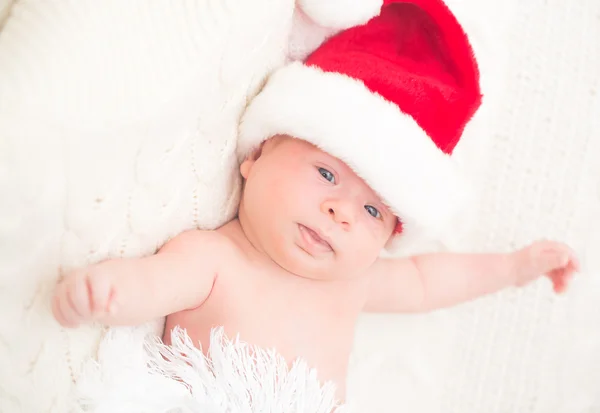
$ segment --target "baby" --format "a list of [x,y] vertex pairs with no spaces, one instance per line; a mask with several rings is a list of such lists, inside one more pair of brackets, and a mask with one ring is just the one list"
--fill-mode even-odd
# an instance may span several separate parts
[[[223,325],[226,334],[264,348],[274,348],[289,362],[301,357],[317,370],[320,379],[336,382],[340,400],[345,398],[344,386],[357,316],[362,312],[424,312],[461,303],[509,287],[525,285],[545,274],[557,292],[563,292],[579,264],[573,252],[561,242],[539,241],[512,253],[472,254],[435,253],[401,258],[383,258],[381,252],[422,230],[435,228],[453,209],[460,194],[449,156],[463,128],[480,104],[476,67],[464,35],[442,2],[431,1],[420,9],[405,2],[382,7],[381,14],[365,25],[349,29],[328,40],[304,64],[294,63],[279,70],[247,109],[240,130],[239,154],[244,186],[237,219],[213,231],[190,230],[168,241],[155,255],[141,258],[113,259],[71,272],[58,284],[53,301],[53,314],[65,328],[96,321],[107,325],[133,325],[167,315],[164,339],[169,344],[171,330],[177,325],[186,329],[191,339],[207,351],[212,328]],[[440,42],[451,32],[452,42]]]
[[340,398],[344,397],[344,384],[356,320],[361,311],[394,312],[421,312],[451,305],[512,286],[523,286],[544,273],[551,280],[557,293],[563,291],[578,264],[571,250],[561,243],[541,241],[510,254],[433,254],[401,259],[383,259],[378,256],[396,228],[396,217],[382,202],[376,193],[343,162],[305,141],[278,135],[269,140],[240,165],[245,185],[238,218],[214,231],[190,231],[173,238],[155,255],[143,258],[110,260],[70,273],[58,286],[53,304],[54,315],[63,326],[74,327],[81,323],[94,321],[111,325],[132,325],[167,315],[164,341],[169,342],[170,330],[177,325],[184,327],[192,339],[207,350],[211,328],[222,325],[228,335],[239,334],[243,340],[267,348],[274,348],[289,361],[301,357],[317,369],[321,379],[337,382]]

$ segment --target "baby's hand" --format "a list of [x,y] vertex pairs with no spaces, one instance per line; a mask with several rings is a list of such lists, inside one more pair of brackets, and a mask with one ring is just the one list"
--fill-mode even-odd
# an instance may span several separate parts
[[553,284],[553,288],[556,293],[561,293],[565,291],[568,283],[575,272],[579,271],[579,263],[573,251],[566,245],[562,243],[549,241],[538,241],[514,253],[516,265],[516,286],[522,286],[537,278],[542,275],[547,276]]
[[75,271],[67,275],[64,279],[60,281],[56,288],[52,304],[52,312],[57,321],[63,326],[72,328],[84,323],[96,320],[103,316],[110,314],[114,314],[115,310],[114,297],[114,291],[110,277],[100,271],[95,270],[93,266]]

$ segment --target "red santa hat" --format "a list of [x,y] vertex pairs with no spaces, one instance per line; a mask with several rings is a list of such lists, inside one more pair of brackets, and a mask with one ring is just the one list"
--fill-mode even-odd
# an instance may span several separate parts
[[388,1],[383,2],[379,14],[364,24],[346,29],[326,41],[303,62],[293,62],[276,71],[249,105],[241,121],[238,154],[241,159],[267,139],[279,134],[285,134],[308,141],[345,162],[375,190],[400,219],[403,231],[396,238],[395,246],[420,237],[436,236],[464,205],[468,197],[467,185],[458,172],[451,155],[461,136],[464,128],[481,104],[478,68],[468,38],[453,14],[441,0]]

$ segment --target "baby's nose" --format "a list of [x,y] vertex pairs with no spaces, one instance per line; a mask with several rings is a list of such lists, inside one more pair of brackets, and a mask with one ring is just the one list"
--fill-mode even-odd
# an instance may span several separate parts
[[356,216],[354,205],[350,202],[342,200],[329,200],[324,202],[322,206],[322,211],[330,216],[335,222],[347,227],[354,224]]

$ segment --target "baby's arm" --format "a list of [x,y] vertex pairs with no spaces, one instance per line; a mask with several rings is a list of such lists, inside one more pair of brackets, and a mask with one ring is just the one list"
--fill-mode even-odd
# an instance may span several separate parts
[[568,281],[579,266],[574,254],[566,245],[557,242],[541,241],[515,252],[504,254],[460,254],[444,253],[423,255],[405,259],[382,259],[373,266],[372,284],[365,310],[380,312],[414,312],[427,311],[460,303],[513,286],[523,286],[544,274],[552,281],[556,292],[563,292]]
[[82,323],[93,321],[110,325],[134,325],[176,312],[196,307],[202,304],[209,295],[220,268],[220,263],[225,261],[226,243],[219,234],[211,231],[189,231],[179,235],[164,245],[156,255],[140,258],[112,259],[69,273],[57,286],[52,305],[53,313],[58,322],[65,327],[75,327]]

